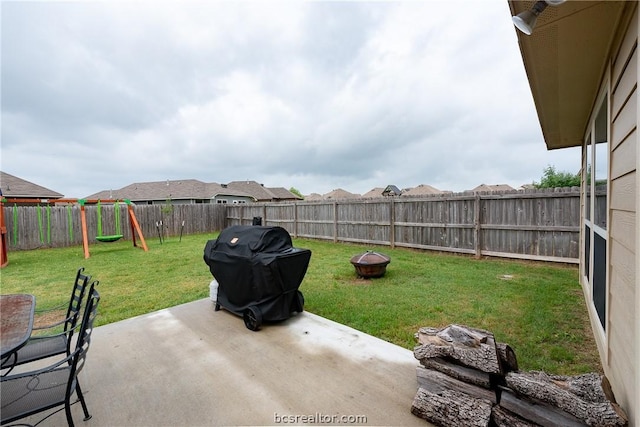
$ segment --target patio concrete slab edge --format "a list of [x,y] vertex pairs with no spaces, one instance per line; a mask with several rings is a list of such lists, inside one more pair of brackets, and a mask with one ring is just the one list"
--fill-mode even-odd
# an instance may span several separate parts
[[[266,324],[257,333],[246,329],[242,319],[224,310],[216,312],[210,299],[204,299],[96,328],[85,368],[79,377],[93,419],[82,422],[81,408],[73,406],[74,418],[80,426],[185,426],[252,425],[430,425],[410,413],[411,405],[417,389],[416,369],[418,362],[411,351],[310,313],[302,313],[280,323]],[[64,414],[57,414],[44,425],[64,424]]]

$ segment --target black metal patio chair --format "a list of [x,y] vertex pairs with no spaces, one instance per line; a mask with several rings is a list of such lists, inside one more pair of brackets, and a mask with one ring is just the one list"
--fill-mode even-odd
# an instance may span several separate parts
[[36,425],[45,420],[52,415],[64,409],[68,425],[74,427],[73,417],[71,413],[72,397],[75,392],[84,412],[85,421],[91,418],[78,381],[77,376],[84,366],[89,347],[100,296],[95,286],[98,282],[93,282],[90,287],[89,293],[78,332],[75,348],[68,356],[47,367],[32,371],[5,376],[0,379],[1,399],[0,416],[2,425],[60,406],[64,406],[41,419]]
[[2,375],[7,375],[15,366],[53,356],[65,354],[69,355],[71,351],[71,343],[74,332],[79,327],[78,320],[86,289],[91,277],[84,274],[84,268],[80,268],[77,272],[68,304],[45,310],[36,311],[36,314],[50,311],[63,309],[66,305],[66,312],[65,317],[46,325],[32,328],[34,331],[26,344],[16,352],[9,355],[0,363],[0,369],[9,369]]

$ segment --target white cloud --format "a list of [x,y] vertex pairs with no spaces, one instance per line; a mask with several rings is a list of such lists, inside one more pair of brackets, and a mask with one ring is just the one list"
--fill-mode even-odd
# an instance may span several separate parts
[[2,170],[75,198],[106,189],[116,189],[133,182],[189,178],[219,182],[250,178],[269,186],[296,187],[304,193],[325,193],[337,187],[360,193],[391,183],[403,188],[423,183],[457,192],[484,183],[506,183],[516,186],[539,179],[545,166],[552,163],[560,170],[577,170],[578,155],[574,151],[546,152],[505,0],[417,2],[195,1],[179,2],[2,2]]

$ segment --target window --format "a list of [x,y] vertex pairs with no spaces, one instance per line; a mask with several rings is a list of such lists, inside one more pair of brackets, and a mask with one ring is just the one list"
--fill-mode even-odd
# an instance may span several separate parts
[[601,102],[596,115],[591,124],[591,131],[586,138],[583,146],[584,154],[583,174],[584,208],[585,224],[584,228],[583,273],[585,282],[589,288],[591,301],[604,331],[606,327],[607,267],[607,223],[608,203],[607,205],[609,148],[608,141],[608,98],[605,94]]

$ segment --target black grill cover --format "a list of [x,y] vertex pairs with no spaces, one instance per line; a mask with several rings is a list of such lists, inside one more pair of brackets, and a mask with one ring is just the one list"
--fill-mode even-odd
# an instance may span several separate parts
[[238,314],[242,314],[249,306],[257,306],[260,310],[264,320],[283,320],[289,318],[292,312],[302,312],[303,296],[298,289],[306,273],[311,254],[311,250],[294,248],[289,234],[283,227],[251,226],[232,226],[223,230],[217,239],[208,241],[204,251],[204,260],[218,283],[217,303],[223,307]]

